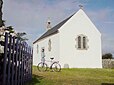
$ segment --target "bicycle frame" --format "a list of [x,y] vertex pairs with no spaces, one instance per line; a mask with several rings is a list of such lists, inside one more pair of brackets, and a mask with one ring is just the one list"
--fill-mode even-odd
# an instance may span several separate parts
[[59,61],[56,61],[52,62],[52,64],[50,65],[50,69],[52,69],[53,64],[56,63],[59,64]]
[[[53,61],[53,59],[50,60],[52,61],[46,61],[48,60],[42,61],[40,62],[37,67],[39,71],[46,71],[48,68],[52,70],[53,71],[57,71],[58,73],[61,69],[61,64],[60,66],[59,61]],[[50,65],[49,65],[45,62],[51,62]],[[44,68],[44,69],[43,70],[43,68]]]
[[[59,63],[59,61],[55,61],[51,60],[52,61],[44,60],[47,62],[51,62],[50,66],[47,66],[51,69],[52,69],[52,65],[55,63]],[[44,61],[44,63],[45,63],[45,62]],[[46,64],[47,64],[47,63],[46,62]]]

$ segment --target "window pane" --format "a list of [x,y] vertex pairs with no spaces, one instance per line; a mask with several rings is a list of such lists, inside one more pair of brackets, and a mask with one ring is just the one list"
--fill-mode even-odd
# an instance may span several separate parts
[[83,47],[85,50],[86,46],[86,37],[83,37]]
[[48,45],[48,50],[51,51],[51,40],[49,40]]
[[81,36],[79,36],[78,39],[78,48],[81,48]]

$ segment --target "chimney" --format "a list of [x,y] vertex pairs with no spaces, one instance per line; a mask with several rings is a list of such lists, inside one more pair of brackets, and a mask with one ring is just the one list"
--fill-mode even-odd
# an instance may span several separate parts
[[51,23],[50,19],[48,19],[47,24],[47,30],[51,29]]

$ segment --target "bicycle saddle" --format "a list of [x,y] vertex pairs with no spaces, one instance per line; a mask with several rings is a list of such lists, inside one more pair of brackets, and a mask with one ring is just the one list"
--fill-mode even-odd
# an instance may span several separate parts
[[50,58],[52,60],[55,58]]

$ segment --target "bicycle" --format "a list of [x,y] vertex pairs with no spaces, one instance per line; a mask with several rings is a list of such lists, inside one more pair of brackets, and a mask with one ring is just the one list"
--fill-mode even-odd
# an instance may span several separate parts
[[[50,63],[51,61],[51,64],[49,68],[53,71],[60,72],[61,70],[61,64],[60,66],[59,61],[53,61],[54,58],[49,58],[51,59]],[[43,72],[48,70],[48,65],[44,62],[41,61],[38,65],[37,67],[40,72]]]

